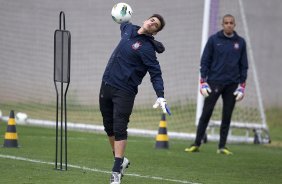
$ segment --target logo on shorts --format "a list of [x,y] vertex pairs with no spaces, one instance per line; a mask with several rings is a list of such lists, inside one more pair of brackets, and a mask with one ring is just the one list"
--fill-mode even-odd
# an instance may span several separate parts
[[132,44],[132,49],[137,50],[141,45],[141,43],[137,41],[136,43]]
[[235,42],[234,45],[234,49],[237,49],[235,50],[239,49],[239,43]]

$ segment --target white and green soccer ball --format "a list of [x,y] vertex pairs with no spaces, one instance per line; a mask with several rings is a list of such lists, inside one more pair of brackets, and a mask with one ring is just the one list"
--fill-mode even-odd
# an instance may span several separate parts
[[28,118],[27,114],[22,112],[18,112],[15,117],[16,123],[26,123]]
[[112,18],[116,23],[120,24],[125,22],[129,22],[131,18],[133,12],[131,7],[128,4],[124,3],[118,3],[114,5],[111,12]]

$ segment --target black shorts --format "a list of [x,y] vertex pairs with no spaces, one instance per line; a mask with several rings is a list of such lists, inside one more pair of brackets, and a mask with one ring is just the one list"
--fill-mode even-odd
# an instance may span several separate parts
[[100,90],[99,99],[100,109],[103,119],[103,124],[106,132],[108,136],[115,136],[115,140],[123,140],[127,139],[127,129],[129,121],[130,116],[132,112],[133,107],[135,98],[136,95],[126,91],[118,89],[109,85],[104,82],[102,82]]

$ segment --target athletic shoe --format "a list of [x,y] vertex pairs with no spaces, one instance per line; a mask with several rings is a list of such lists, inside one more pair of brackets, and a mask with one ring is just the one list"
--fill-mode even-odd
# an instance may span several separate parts
[[110,184],[120,184],[121,182],[121,173],[117,172],[112,172],[110,179]]
[[233,153],[229,150],[227,149],[229,148],[223,147],[225,148],[221,148],[217,150],[217,153],[220,154],[229,155],[233,155]]
[[129,167],[130,163],[130,161],[125,157],[124,156],[123,162],[121,166],[121,171],[120,169],[121,176],[122,178],[124,174],[126,169]]
[[186,152],[199,152],[199,146],[197,146],[193,144],[194,145],[189,146],[191,147],[185,149]]

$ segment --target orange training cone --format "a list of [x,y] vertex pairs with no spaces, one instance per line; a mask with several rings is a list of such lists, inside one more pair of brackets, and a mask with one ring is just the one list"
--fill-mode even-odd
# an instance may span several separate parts
[[169,147],[168,140],[169,139],[167,134],[167,130],[166,115],[164,114],[162,114],[162,118],[159,124],[158,136],[157,134],[156,139],[156,143],[155,148],[162,148],[167,149]]
[[18,137],[16,131],[16,126],[14,113],[13,109],[10,113],[9,119],[8,121],[7,130],[5,134],[4,143],[4,147],[10,148],[15,147],[17,148],[18,146],[18,140],[17,142]]

